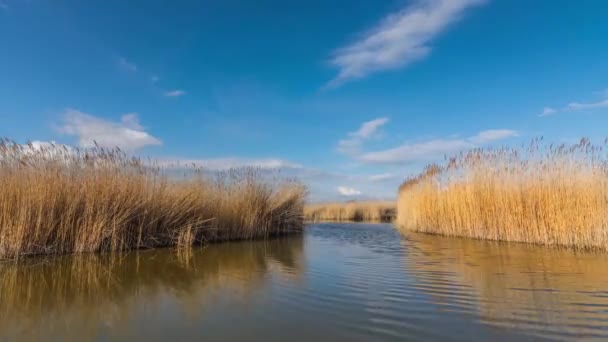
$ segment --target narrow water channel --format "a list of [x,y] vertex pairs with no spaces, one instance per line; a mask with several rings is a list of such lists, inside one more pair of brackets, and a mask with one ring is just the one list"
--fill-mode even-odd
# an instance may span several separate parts
[[168,249],[127,253],[122,256],[95,255],[28,260],[17,264],[10,262],[0,263],[0,340],[67,340],[226,341],[230,340],[275,341],[400,341],[404,340],[483,341],[570,340],[574,339],[603,340],[608,338],[608,255],[517,244],[506,244],[414,234],[400,235],[388,224],[316,224],[308,226],[304,235],[264,241],[219,244],[187,252]]

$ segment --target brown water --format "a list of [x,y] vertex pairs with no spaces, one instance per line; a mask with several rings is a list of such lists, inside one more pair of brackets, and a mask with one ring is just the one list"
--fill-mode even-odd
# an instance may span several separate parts
[[161,250],[130,253],[121,257],[85,256],[0,264],[0,340],[103,341],[115,340],[178,341],[194,340],[219,341],[239,340],[288,341],[493,340],[602,340],[608,338],[608,255],[512,244],[504,244],[412,234],[402,237],[388,224],[321,224],[309,226],[305,235],[269,241],[220,244],[188,252]]

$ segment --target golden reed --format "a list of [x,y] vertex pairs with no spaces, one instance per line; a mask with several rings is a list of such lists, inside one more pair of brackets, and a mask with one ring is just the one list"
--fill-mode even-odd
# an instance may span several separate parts
[[397,223],[401,229],[452,236],[459,236],[483,239],[522,242],[583,248],[608,249],[608,163],[605,150],[607,140],[602,146],[592,145],[587,138],[574,145],[544,145],[541,137],[518,149],[476,149],[451,159],[444,166],[432,165],[427,167],[423,173],[404,182],[399,190]]
[[387,201],[367,201],[365,202],[324,203],[306,205],[304,209],[305,220],[314,221],[391,221],[395,218],[396,203]]
[[177,180],[168,176],[162,169],[128,156],[118,149],[91,148],[81,150],[58,146],[36,147],[31,144],[23,146],[3,139],[0,143],[0,258],[17,258],[27,255],[113,251],[170,246],[188,246],[222,240],[254,238],[301,231],[303,227],[303,207],[306,195],[306,188],[294,181],[265,181],[255,169],[236,170],[210,176],[199,170],[189,172],[190,176]]

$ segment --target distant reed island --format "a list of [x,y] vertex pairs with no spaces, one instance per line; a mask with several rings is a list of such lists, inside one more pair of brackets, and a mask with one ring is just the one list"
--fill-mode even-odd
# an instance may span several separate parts
[[260,175],[259,170],[245,169],[216,173],[207,173],[196,170],[179,179],[169,176],[160,168],[126,154],[118,149],[93,148],[89,149],[76,149],[59,146],[39,147],[18,144],[3,139],[0,143],[0,259],[16,259],[24,256],[95,252],[112,252],[143,248],[178,246],[185,247],[227,240],[260,238],[302,231],[304,225],[303,208],[306,197],[306,188],[295,180],[268,180]]
[[477,149],[450,159],[443,165],[430,165],[419,175],[405,181],[399,189],[397,223],[400,229],[445,235],[504,241],[522,242],[579,248],[608,250],[608,160],[606,151],[607,141],[600,145],[594,145],[587,138],[572,146],[545,144],[540,137],[522,148]]
[[349,202],[339,202],[311,204],[305,206],[304,213],[306,220],[315,222],[320,221],[365,221],[390,222],[394,220],[396,216],[396,203],[389,201],[353,201]]

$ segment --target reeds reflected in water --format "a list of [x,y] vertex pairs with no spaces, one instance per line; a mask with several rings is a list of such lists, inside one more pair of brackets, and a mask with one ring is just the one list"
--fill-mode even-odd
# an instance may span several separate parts
[[600,253],[543,247],[514,243],[504,243],[427,235],[411,232],[406,234],[405,246],[407,251],[405,259],[407,268],[417,279],[417,288],[426,293],[441,310],[453,311],[465,315],[472,315],[482,322],[495,327],[520,330],[539,337],[564,340],[575,338],[608,339],[608,287],[608,255]]
[[0,264],[0,340],[93,340],[102,337],[111,338],[113,334],[128,336],[137,332],[139,324],[156,321],[166,312],[171,312],[167,320],[181,319],[183,325],[195,322],[208,313],[217,315],[223,301],[230,300],[244,304],[255,299],[265,288],[269,281],[298,282],[303,269],[303,237],[294,236],[287,239],[275,239],[251,242],[230,242],[201,249],[190,249],[184,250],[162,249],[127,253],[123,255],[110,254],[65,256],[45,259],[33,258],[18,263],[8,262]]

